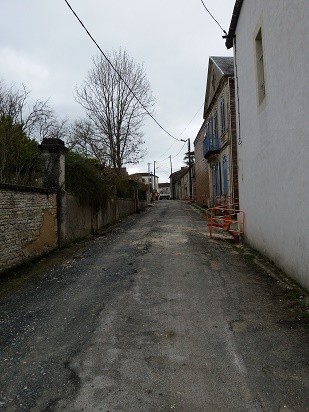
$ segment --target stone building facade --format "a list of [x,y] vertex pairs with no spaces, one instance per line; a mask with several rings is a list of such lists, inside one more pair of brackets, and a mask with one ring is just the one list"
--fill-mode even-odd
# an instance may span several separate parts
[[195,199],[198,204],[205,207],[209,206],[210,193],[209,182],[209,166],[206,159],[204,158],[203,149],[203,145],[205,134],[206,122],[204,121],[202,126],[194,142],[195,164]]
[[[204,122],[194,142],[196,163],[196,184],[199,191],[198,201],[201,205],[214,206],[219,199],[232,203],[238,202],[237,148],[235,107],[234,68],[233,57],[210,57],[209,60],[206,90],[204,108]],[[206,180],[208,177],[208,185]]]
[[[190,184],[189,167],[184,166],[179,170],[173,173],[172,173],[171,177],[172,187],[172,199],[181,200],[186,200],[190,199]],[[191,175],[192,193],[194,199],[194,177],[192,180],[192,170],[191,172]]]

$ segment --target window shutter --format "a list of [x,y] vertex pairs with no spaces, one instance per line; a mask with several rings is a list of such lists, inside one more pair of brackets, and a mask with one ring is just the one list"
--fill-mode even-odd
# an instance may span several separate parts
[[228,160],[226,156],[224,156],[223,159],[222,167],[223,171],[223,193],[224,195],[228,195],[229,190],[228,185]]

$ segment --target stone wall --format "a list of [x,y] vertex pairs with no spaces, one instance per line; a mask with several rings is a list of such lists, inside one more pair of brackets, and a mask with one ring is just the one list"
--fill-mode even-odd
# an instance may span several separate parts
[[42,190],[8,186],[0,185],[0,271],[7,269],[29,259],[46,253],[57,247],[58,242],[57,237],[57,203],[56,194]]
[[[136,210],[136,202],[132,199],[112,199],[103,207],[97,210],[88,205],[81,205],[73,195],[67,194],[66,197],[65,224],[65,243],[71,242],[77,239],[85,237],[91,234],[96,233],[106,226],[114,223],[124,217],[134,213]],[[140,200],[139,207],[141,209],[146,207],[146,201],[142,202]]]
[[[46,190],[42,189],[0,184],[0,272],[13,267],[33,258],[46,254],[59,246],[59,218],[57,206],[57,195]],[[105,207],[98,210],[86,205],[80,205],[77,199],[69,194],[65,194],[65,207],[63,211],[64,231],[65,236],[62,240],[61,245],[83,238],[100,231],[103,227],[116,222],[125,216],[132,214],[136,211],[136,202],[132,199],[124,199],[110,200]],[[147,201],[139,201],[138,209],[146,208]]]

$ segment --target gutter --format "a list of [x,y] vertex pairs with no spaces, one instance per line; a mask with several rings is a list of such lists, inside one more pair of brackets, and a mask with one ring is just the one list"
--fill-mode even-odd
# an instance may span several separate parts
[[233,40],[235,36],[236,27],[237,27],[238,20],[243,3],[244,0],[236,0],[234,7],[231,21],[228,34],[223,37],[227,39],[226,40],[225,44],[227,49],[229,49],[233,47]]

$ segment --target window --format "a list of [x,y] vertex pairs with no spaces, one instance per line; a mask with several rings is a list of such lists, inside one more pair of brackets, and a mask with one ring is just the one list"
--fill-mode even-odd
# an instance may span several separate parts
[[226,128],[225,108],[225,101],[223,96],[220,101],[220,111],[221,129],[221,133],[223,134],[225,132]]
[[212,166],[212,173],[213,193],[213,202],[216,203],[216,197],[221,196],[222,192],[221,172],[221,166],[220,162],[218,162]]
[[221,164],[219,161],[217,164],[217,194],[219,197],[222,193],[222,188],[221,171]]
[[209,134],[210,123],[209,120],[206,124],[205,137],[206,138],[207,138]]
[[213,203],[215,203],[215,200],[217,188],[216,185],[217,181],[216,176],[216,167],[214,164],[212,167],[212,184],[213,188],[212,188],[213,190],[212,191]]
[[212,146],[213,142],[212,144],[213,140],[213,117],[211,117],[209,123],[208,133],[209,139],[211,143]]
[[209,127],[209,133],[212,137],[213,133],[213,117],[210,118]]
[[215,111],[214,116],[214,127],[213,132],[215,139],[218,139],[218,120],[217,111]]
[[259,30],[255,40],[256,48],[256,54],[257,76],[257,81],[258,97],[259,103],[263,103],[262,102],[265,96],[265,86],[264,65],[263,49],[262,36],[262,32],[260,28]]

